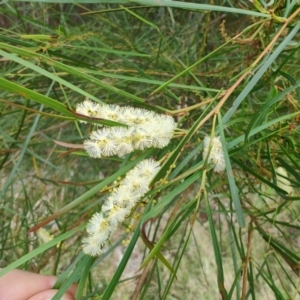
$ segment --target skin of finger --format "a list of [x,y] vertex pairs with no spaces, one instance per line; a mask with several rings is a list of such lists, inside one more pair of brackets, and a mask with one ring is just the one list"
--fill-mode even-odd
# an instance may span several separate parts
[[[34,296],[29,298],[28,300],[49,300],[53,298],[57,292],[59,290],[52,289],[50,290],[44,291],[35,295]],[[74,297],[67,293],[66,293],[59,299],[64,300],[74,300]]]
[[[24,271],[18,270],[13,270],[0,278],[0,290],[1,300],[26,300],[35,295],[43,291],[51,289],[58,277],[53,276],[49,276],[36,274]],[[76,290],[76,286],[72,285],[68,292],[72,297],[75,297]]]

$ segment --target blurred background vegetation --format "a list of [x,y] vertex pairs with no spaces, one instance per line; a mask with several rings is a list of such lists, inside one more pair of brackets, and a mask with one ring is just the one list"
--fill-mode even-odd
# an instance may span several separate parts
[[[62,290],[69,284],[66,277],[81,282],[78,299],[210,299],[299,299],[300,224],[299,185],[300,174],[299,147],[300,56],[299,47],[300,10],[298,1],[181,1],[89,1],[63,1],[2,1],[0,8],[0,144],[0,229],[0,266],[2,275],[14,266],[35,272],[60,275]],[[166,149],[135,153],[122,158],[92,159],[79,147],[94,127],[93,123],[81,124],[74,112],[76,105],[87,98],[95,101],[140,107],[173,115],[179,125],[178,133]],[[163,159],[165,166],[159,176],[165,180],[158,183],[145,202],[111,240],[104,255],[94,260],[84,257],[80,251],[84,224],[100,207],[114,181],[130,168],[130,163],[145,157]],[[220,136],[225,150],[227,172],[216,175],[201,155],[203,137],[213,134]],[[150,251],[139,237],[140,230],[128,234],[130,225],[141,227],[141,234],[156,246],[151,254],[162,253],[173,269],[169,270],[165,264],[153,257],[140,267]],[[28,231],[42,220],[59,211],[58,217],[44,224],[43,229]],[[68,203],[72,206],[61,212]]]

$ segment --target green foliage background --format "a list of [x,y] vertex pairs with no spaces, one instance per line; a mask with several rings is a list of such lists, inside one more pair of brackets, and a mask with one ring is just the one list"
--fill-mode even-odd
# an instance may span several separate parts
[[[114,297],[137,299],[199,299],[199,293],[205,299],[299,299],[299,178],[299,103],[300,99],[299,54],[300,7],[297,1],[210,1],[193,2],[169,1],[4,1],[0,6],[0,73],[0,168],[0,225],[0,259],[1,275],[16,267],[36,272],[59,275],[57,300],[73,281],[79,282],[77,299],[107,299]],[[163,150],[151,149],[145,152],[136,152],[123,158],[92,159],[79,147],[94,127],[93,123],[81,124],[73,109],[86,98],[99,102],[141,107],[173,115],[180,126],[171,143]],[[146,157],[153,157],[163,162],[163,166],[144,202],[111,240],[105,254],[96,259],[82,255],[80,242],[87,219],[101,207],[101,203],[117,179]],[[226,172],[217,175],[202,157],[203,139],[207,135],[220,135],[225,150]],[[279,167],[285,168],[293,191],[288,194],[275,171]],[[43,244],[41,235],[34,231],[41,225],[55,238]],[[138,263],[133,273],[123,269],[133,264],[135,257]],[[131,223],[136,227],[129,235],[125,230]],[[129,243],[125,246],[120,245],[124,239]],[[110,127],[111,122],[99,121]]]

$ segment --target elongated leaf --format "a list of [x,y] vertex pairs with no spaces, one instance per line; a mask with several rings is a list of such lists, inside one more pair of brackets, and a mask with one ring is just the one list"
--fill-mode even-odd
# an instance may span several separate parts
[[20,85],[7,80],[1,77],[0,78],[0,88],[12,92],[21,96],[25,98],[33,100],[39,103],[43,104],[47,107],[54,109],[56,111],[60,112],[65,115],[71,117],[75,119],[73,115],[66,107],[66,106],[59,102],[53,99],[36,92],[32,90],[26,88]]
[[5,90],[10,91],[23,97],[29,99],[33,100],[55,110],[62,113],[67,116],[69,120],[74,120],[79,119],[84,120],[88,122],[97,123],[109,126],[124,126],[124,125],[113,121],[101,119],[87,117],[83,115],[77,114],[76,112],[69,109],[66,106],[52,98],[48,97],[29,89],[0,77],[0,89],[1,87]]
[[[65,294],[72,284],[77,282],[82,275],[84,268],[91,265],[94,259],[93,257],[87,256],[86,255],[81,258],[73,271],[63,284],[59,287],[56,282],[53,288],[59,289],[52,299],[53,300],[60,300],[64,294]],[[80,286],[80,290],[81,292],[81,288]],[[81,298],[77,298],[75,299],[79,299]]]
[[119,263],[118,268],[114,274],[113,278],[111,279],[109,284],[105,290],[103,294],[101,299],[103,300],[107,300],[111,299],[111,295],[112,295],[114,290],[119,282],[119,280],[126,266],[134,248],[139,237],[139,229],[140,231],[139,225],[136,229],[134,234],[127,248],[125,253],[122,258],[121,262]]
[[85,91],[65,80],[61,78],[55,74],[48,71],[34,64],[15,55],[4,51],[0,49],[0,55],[8,59],[9,60],[14,61],[22,65],[27,68],[31,69],[36,72],[53,80],[67,87],[76,92],[81,94],[86,97],[89,98],[99,101],[97,98]]
[[216,263],[218,272],[218,285],[219,291],[222,296],[222,299],[227,299],[227,292],[224,283],[224,275],[222,257],[221,252],[219,246],[219,244],[216,233],[215,226],[209,202],[207,193],[205,191],[204,198],[205,198],[206,210],[209,223],[210,231],[212,239],[213,246],[215,258]]
[[[194,3],[175,1],[161,0],[158,2],[154,2],[151,0],[136,0],[134,1],[130,1],[131,4],[133,2],[144,5],[173,7],[177,8],[193,10],[214,11],[228,12],[238,14],[243,14],[260,17],[270,18],[270,14],[255,12],[254,11],[222,6],[211,5]],[[128,3],[128,0],[12,0],[18,2],[33,2],[56,3],[86,3],[84,4],[91,3],[114,3],[123,4]]]
[[[44,55],[28,50],[24,48],[15,47],[4,43],[0,43],[0,49],[5,49],[13,53],[30,57],[35,59],[39,58],[42,61],[46,63],[55,68],[57,68],[70,74],[84,79],[97,85],[111,92],[122,95],[135,101],[143,103],[144,101],[143,99],[136,96],[128,93],[106,83],[92,76],[88,75],[86,70],[80,69],[75,68],[56,61]],[[89,94],[91,99],[101,103],[102,101],[92,95]]]
[[230,160],[227,149],[226,141],[222,124],[220,114],[218,114],[219,126],[220,130],[220,134],[222,145],[224,156],[226,168],[226,172],[230,189],[230,195],[233,201],[239,226],[241,227],[245,227],[245,221],[239,197],[238,188],[237,188],[233,174],[232,168]]
[[[300,112],[296,112],[294,113],[288,114],[269,121],[251,130],[250,134],[249,132],[249,137],[261,132],[266,129],[282,121],[286,120],[290,120],[294,117],[298,115],[300,115]],[[245,135],[243,134],[234,140],[228,143],[227,147],[230,149],[243,142],[245,138]],[[270,135],[274,135],[274,132],[270,132]],[[268,136],[267,133],[264,137],[264,139]]]

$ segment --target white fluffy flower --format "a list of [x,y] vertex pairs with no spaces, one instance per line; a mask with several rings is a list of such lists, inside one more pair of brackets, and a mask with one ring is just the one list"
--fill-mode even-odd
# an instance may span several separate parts
[[150,178],[142,177],[138,175],[137,176],[133,174],[132,176],[126,176],[126,177],[123,181],[123,185],[124,185],[123,189],[125,189],[125,187],[133,194],[143,195],[148,191],[149,179]]
[[111,137],[111,133],[113,129],[114,128],[104,128],[93,132],[90,136],[90,139],[95,142],[96,142],[98,146],[101,150],[101,155],[105,157],[112,156],[116,154],[118,145],[117,144]]
[[134,173],[136,171],[137,176],[140,175],[140,176],[148,178],[150,184],[151,181],[157,173],[159,171],[160,167],[159,163],[152,159],[147,159],[142,161],[133,169]]
[[153,118],[155,114],[154,112],[143,109],[126,106],[121,109],[118,121],[125,124],[130,126],[137,127],[147,123]]
[[220,151],[215,153],[214,152],[214,156],[212,158],[213,163],[215,164],[214,171],[215,172],[222,172],[225,168],[225,164],[224,155],[222,151]]
[[133,129],[129,127],[130,128],[120,127],[114,127],[112,128],[111,129],[111,133],[110,137],[114,142],[117,145],[116,150],[116,154],[120,157],[124,156],[125,155],[134,151],[133,145],[132,142],[132,133]]
[[135,111],[133,107],[125,106],[127,107],[122,107],[121,111],[120,109],[120,114],[118,118],[118,121],[127,125],[132,126],[136,117]]
[[122,223],[125,219],[130,213],[131,210],[128,208],[123,207],[118,205],[113,205],[110,210],[106,212],[106,217],[110,223],[116,225]]
[[101,212],[94,214],[87,224],[87,230],[88,236],[83,239],[83,249],[84,253],[94,256],[101,255],[103,247],[109,237],[116,229],[118,224],[122,223],[129,214],[133,208],[149,190],[149,185],[151,181],[157,173],[160,167],[159,163],[150,158],[142,161],[126,174],[125,178],[120,183],[119,187],[114,190],[111,194],[104,202],[101,209]]
[[81,114],[92,117],[100,118],[119,122],[129,126],[128,128],[120,127],[105,128],[92,132],[90,139],[85,142],[85,150],[93,157],[107,157],[115,155],[121,157],[135,150],[144,150],[152,147],[161,149],[168,145],[177,126],[172,116],[160,114],[145,109],[129,107],[120,107],[116,105],[103,105],[86,100],[82,103],[77,105],[76,111]]
[[147,126],[148,127],[144,126],[148,132],[151,136],[151,141],[152,147],[157,148],[162,148],[166,147],[169,143],[172,137],[177,125],[172,117],[167,115],[156,115],[147,125]]
[[294,190],[292,186],[291,187],[291,183],[288,179],[288,174],[286,170],[282,167],[277,167],[275,171],[276,171],[277,185],[279,187],[284,190],[290,195],[294,193]]
[[86,229],[89,234],[97,234],[99,237],[101,234],[101,238],[99,238],[99,243],[102,244],[106,241],[112,231],[114,231],[114,230],[109,223],[103,216],[102,212],[97,212],[99,213],[95,213],[89,221]]
[[108,104],[110,105],[102,105],[100,111],[99,110],[99,115],[103,118],[108,120],[117,121],[119,120],[120,112],[121,114],[121,109],[119,106],[115,105]]
[[142,127],[136,127],[133,132],[132,134],[133,144],[134,148],[138,150],[143,150],[152,147],[153,142],[153,139],[150,132],[152,132],[152,129],[147,125],[148,126],[143,125]]
[[97,143],[96,141],[89,140],[85,140],[84,143],[84,148],[91,157],[98,158],[102,157],[102,153],[101,149]]
[[98,242],[98,237],[95,235],[91,235],[84,237],[82,240],[83,245],[82,248],[84,253],[93,256],[99,256],[102,252],[102,244],[101,246]]
[[118,203],[124,207],[128,208],[130,209],[134,207],[139,200],[141,198],[142,194],[138,192],[132,190],[132,187],[130,183],[128,185],[123,182],[127,179],[124,179],[121,184],[118,188],[114,190],[109,198],[111,197],[115,203]]
[[82,103],[78,104],[76,108],[76,112],[83,115],[93,117],[98,117],[98,113],[100,105],[98,103],[90,101],[91,100],[86,100]]
[[[225,163],[224,154],[221,141],[220,142],[220,137],[214,137],[212,141],[213,142],[211,142],[211,138],[207,135],[204,139],[203,159],[204,158],[205,160],[209,152],[208,163],[213,162],[214,166],[214,171],[217,172],[221,172],[225,170]],[[212,148],[209,148],[210,144],[211,143],[211,147]]]

